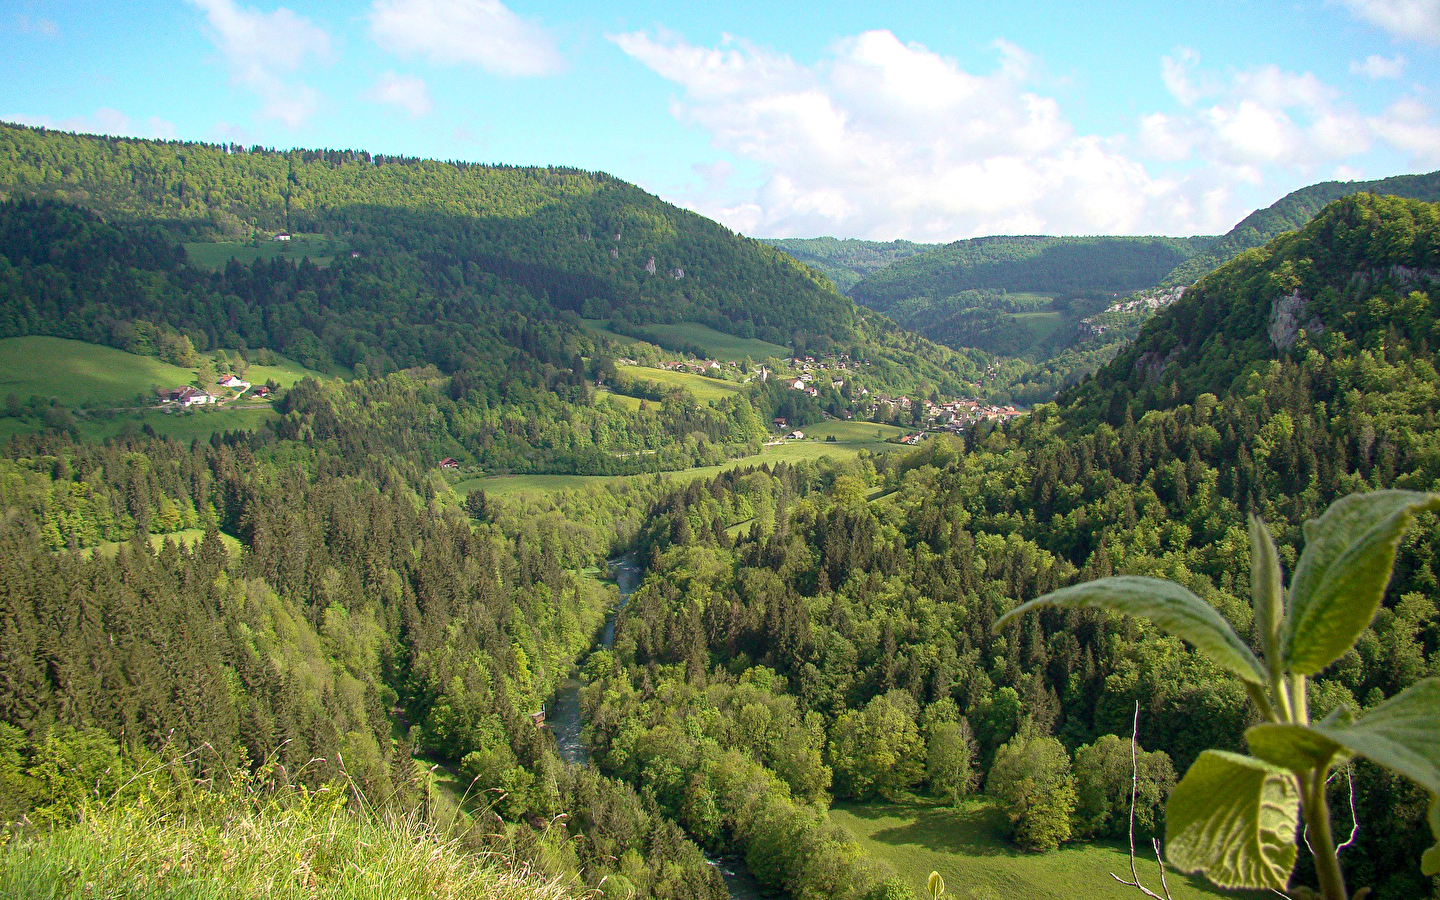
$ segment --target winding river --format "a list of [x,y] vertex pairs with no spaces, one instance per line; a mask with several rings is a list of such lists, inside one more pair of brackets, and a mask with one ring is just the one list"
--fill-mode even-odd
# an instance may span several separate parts
[[[568,763],[584,766],[589,764],[589,755],[582,738],[584,720],[580,696],[581,682],[572,676],[558,690],[546,712],[546,724],[554,735],[561,757]],[[613,645],[617,617],[628,601],[631,594],[641,581],[643,569],[633,553],[608,561],[620,592],[619,604],[606,617],[599,637],[598,646],[607,649]],[[732,900],[765,900],[760,885],[739,857],[710,858],[722,875]]]

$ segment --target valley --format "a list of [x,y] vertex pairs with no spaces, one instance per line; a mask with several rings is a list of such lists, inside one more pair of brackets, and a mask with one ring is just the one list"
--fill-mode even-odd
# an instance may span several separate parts
[[[0,891],[30,897],[55,871],[181,897],[198,888],[258,896],[381,881],[359,849],[414,850],[450,875],[412,864],[415,896],[444,893],[466,871],[506,896],[713,900],[760,895],[806,900],[910,900],[939,872],[953,897],[1127,896],[1128,836],[1175,845],[1173,799],[1215,753],[1256,752],[1265,708],[1195,631],[1085,607],[1006,615],[1049,593],[1110,576],[1172,580],[1240,660],[1274,652],[1276,613],[1251,599],[1271,569],[1303,585],[1306,554],[1331,539],[1311,520],[1356,493],[1420,499],[1364,533],[1395,557],[1352,641],[1290,682],[1286,698],[1335,734],[1440,677],[1440,524],[1425,494],[1438,488],[1440,204],[1394,193],[1354,193],[1278,206],[1291,230],[1214,238],[984,238],[947,244],[751,240],[611,176],[571,168],[484,166],[377,154],[104,138],[0,123],[0,821]],[[1344,876],[1380,900],[1434,896],[1435,793],[1428,767],[1397,767],[1367,750],[1334,771],[1329,807],[1356,824]],[[296,855],[265,889],[228,883],[231,825],[293,841]],[[1317,885],[1316,861],[1254,795],[1235,815],[1277,844],[1287,882]],[[109,856],[127,828],[190,848],[179,865]],[[1281,801],[1312,760],[1254,763]],[[1222,892],[1170,867],[1174,900]],[[1167,280],[1209,253],[1215,264],[1178,289]]]

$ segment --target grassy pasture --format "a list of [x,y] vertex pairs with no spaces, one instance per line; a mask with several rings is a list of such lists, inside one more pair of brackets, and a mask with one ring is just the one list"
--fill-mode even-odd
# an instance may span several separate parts
[[328,266],[336,255],[350,250],[344,241],[317,234],[293,234],[291,241],[285,243],[263,238],[256,247],[247,242],[209,242],[187,243],[183,245],[189,260],[193,265],[214,270],[222,269],[232,258],[243,264],[282,257],[297,261],[307,256],[318,266]]
[[1036,311],[1011,314],[1011,318],[1018,324],[1028,329],[1037,344],[1046,340],[1065,324],[1065,318],[1062,313],[1054,311]]
[[[1003,817],[987,799],[974,798],[953,809],[920,804],[838,803],[831,811],[830,820],[847,828],[873,857],[887,861],[915,891],[917,896],[928,896],[925,885],[930,871],[939,872],[946,882],[946,895],[962,900],[999,900],[1019,897],[1028,900],[1130,900],[1140,895],[1135,888],[1123,886],[1110,877],[1111,872],[1129,878],[1128,848],[1119,843],[1070,844],[1050,853],[1035,854],[1018,851],[1002,837]],[[1167,871],[1167,881],[1174,900],[1195,900],[1212,897],[1259,897],[1260,892],[1220,892],[1200,880]],[[1158,870],[1152,855],[1137,859],[1142,882],[1159,891]],[[1148,842],[1137,838],[1137,847]]]
[[[900,433],[901,429],[865,423],[833,422],[815,426],[822,439],[806,440],[785,442],[763,447],[761,453],[728,461],[723,464],[660,474],[663,478],[680,480],[684,483],[700,478],[708,478],[730,469],[783,462],[811,461],[826,456],[839,460],[855,457],[862,449],[877,454],[897,449],[899,445],[875,439],[877,429],[885,429],[887,434]],[[654,478],[652,474],[609,476],[598,475],[528,474],[508,476],[490,476],[467,479],[455,484],[454,489],[461,495],[480,488],[491,498],[526,497],[566,490],[581,490],[591,487],[603,488],[607,483],[629,479]],[[838,438],[834,443],[822,440],[827,426],[832,427]]]
[[602,388],[594,390],[594,398],[596,403],[608,400],[615,403],[625,410],[636,411],[640,408],[641,399],[622,394],[617,394]]
[[147,402],[153,402],[152,389],[157,386],[174,387],[190,384],[195,378],[193,370],[171,365],[152,358],[83,342],[50,337],[30,336],[0,340],[0,396],[12,394],[23,400],[31,396],[56,399],[62,405],[71,407],[90,404],[132,404],[137,394],[147,394]]
[[96,441],[117,435],[128,429],[140,430],[147,425],[158,434],[182,441],[189,441],[196,438],[205,440],[217,432],[234,431],[255,431],[279,418],[270,408],[223,408],[198,408],[190,410],[171,412],[152,410],[81,420],[78,426],[82,436],[89,440]]
[[[260,385],[272,379],[283,388],[287,388],[307,376],[312,376],[322,381],[328,380],[330,376],[306,368],[298,363],[276,354],[273,358],[275,362],[271,365],[249,364],[244,379],[254,385]],[[230,358],[235,359],[239,351],[227,351]]]
[[658,384],[666,388],[681,387],[690,392],[701,403],[722,399],[741,389],[739,384],[686,372],[678,372],[669,370],[629,365],[616,367],[618,371],[630,379]]
[[[149,535],[149,542],[157,552],[162,549],[166,540],[170,540],[180,546],[192,548],[202,541],[205,533],[204,529],[194,528],[163,535]],[[121,542],[105,542],[80,552],[86,556],[95,553],[112,558],[119,550]],[[242,549],[242,544],[236,537],[220,532],[220,539],[232,557],[238,557]]]
[[785,358],[790,356],[790,351],[785,347],[762,340],[743,338],[721,332],[702,324],[690,322],[671,324],[647,324],[640,327],[645,331],[651,333],[672,345],[692,344],[705,349],[712,357],[722,360],[740,360],[748,356],[753,360],[760,361],[770,357]]

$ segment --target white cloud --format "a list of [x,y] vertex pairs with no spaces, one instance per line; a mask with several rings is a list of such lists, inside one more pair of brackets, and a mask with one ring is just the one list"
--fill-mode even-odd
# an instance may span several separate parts
[[1345,6],[1361,18],[1383,29],[1395,37],[1427,44],[1440,44],[1440,0],[1342,0]]
[[1184,106],[1191,107],[1206,95],[1213,92],[1213,86],[1203,82],[1196,84],[1193,80],[1193,70],[1198,67],[1200,56],[1194,49],[1179,47],[1170,56],[1162,57],[1162,79],[1168,91]]
[[1396,79],[1402,77],[1407,63],[1405,56],[1400,55],[1390,58],[1372,54],[1363,61],[1353,61],[1349,67],[1352,74],[1362,75],[1373,80]]
[[1394,146],[1409,154],[1414,165],[1425,170],[1440,166],[1440,123],[1435,116],[1435,111],[1415,99],[1404,99],[1393,104],[1381,115],[1373,118],[1368,122],[1373,131]]
[[1172,202],[1179,181],[1154,178],[1114,140],[1077,134],[1055,100],[1034,90],[1036,62],[1015,45],[997,42],[994,70],[976,74],[918,44],[902,42],[888,31],[873,31],[836,42],[827,60],[807,67],[783,55],[728,37],[716,48],[695,47],[674,36],[630,33],[610,37],[625,52],[683,89],[672,110],[679,118],[707,130],[720,150],[759,163],[766,177],[752,194],[740,185],[710,182],[686,202],[746,233],[770,235],[838,234],[883,239],[947,240],[986,233],[1072,233],[1216,230],[1212,207]]
[[[1139,131],[1139,146],[1154,159],[1170,162],[1192,159],[1208,164],[1221,163],[1251,181],[1263,167],[1281,167],[1308,172],[1316,167],[1331,166],[1370,150],[1378,135],[1370,121],[1346,104],[1339,92],[1310,73],[1291,73],[1271,64],[1233,73],[1227,85],[1210,76],[1200,76],[1209,86],[1206,92],[1207,106],[1196,103],[1201,94],[1192,94],[1191,110],[1175,116],[1158,113],[1142,118]],[[1171,82],[1174,63],[1168,58],[1162,61],[1162,79]],[[1198,56],[1186,56],[1188,70],[1199,69]]]
[[674,116],[707,132],[718,151],[754,164],[759,180],[709,177],[676,189],[677,200],[749,234],[772,236],[831,234],[879,239],[945,240],[994,233],[1216,233],[1226,231],[1256,205],[1348,165],[1357,166],[1377,145],[1397,148],[1423,163],[1440,153],[1440,135],[1433,112],[1419,103],[1396,104],[1379,116],[1363,113],[1316,75],[1264,65],[1222,76],[1203,68],[1199,55],[1183,47],[1160,61],[1160,76],[1178,103],[1170,109],[1139,116],[1132,133],[1107,136],[1078,133],[1055,98],[1038,89],[1040,65],[1020,49],[997,41],[994,69],[975,73],[918,44],[903,42],[885,30],[838,40],[824,59],[811,65],[729,36],[716,47],[697,47],[674,35],[637,32],[609,37],[621,50],[678,86],[671,108]]
[[0,116],[5,121],[57,130],[84,133],[172,140],[177,138],[177,130],[173,123],[158,117],[149,117],[143,126],[137,126],[124,112],[103,106],[90,115],[59,118],[47,116],[29,116],[21,114],[5,114]]
[[294,79],[295,74],[312,61],[327,61],[331,55],[331,40],[329,34],[308,20],[283,7],[269,13],[237,6],[233,0],[187,0],[204,11],[215,43],[229,66],[234,80],[257,93],[263,101],[263,113],[282,122],[291,128],[298,128],[318,108],[320,97],[314,89]]
[[377,80],[376,85],[364,96],[382,103],[398,107],[406,111],[413,117],[419,117],[428,114],[434,107],[425,82],[416,75],[402,75],[392,72],[385,72]]
[[493,74],[508,76],[538,76],[558,73],[565,68],[565,62],[548,32],[538,25],[519,17],[498,0],[375,0],[370,11],[371,35],[381,47],[406,57],[422,57],[432,62],[446,64],[475,65]]
[[44,17],[32,17],[22,14],[14,16],[14,22],[16,30],[23,34],[35,34],[45,37],[57,37],[61,31],[55,21]]

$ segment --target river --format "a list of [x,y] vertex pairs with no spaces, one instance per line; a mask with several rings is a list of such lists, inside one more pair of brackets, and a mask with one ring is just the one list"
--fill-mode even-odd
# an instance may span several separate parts
[[[554,735],[560,755],[568,763],[584,766],[589,764],[588,751],[583,742],[583,713],[580,697],[581,682],[572,675],[559,689],[546,711],[546,725]],[[597,646],[608,649],[613,644],[617,616],[627,603],[631,594],[641,581],[644,570],[633,553],[608,561],[620,594],[619,604],[606,616]],[[732,900],[766,900],[759,884],[740,857],[711,858],[706,857],[720,871]]]

